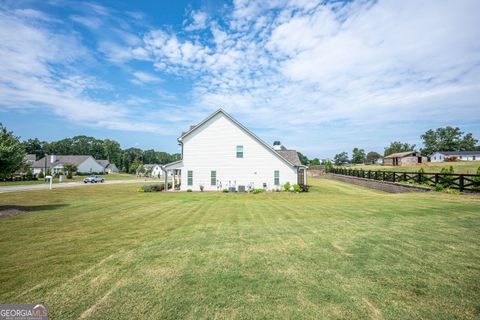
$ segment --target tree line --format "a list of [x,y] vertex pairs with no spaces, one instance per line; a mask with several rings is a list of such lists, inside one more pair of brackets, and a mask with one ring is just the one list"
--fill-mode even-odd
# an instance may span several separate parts
[[145,150],[138,148],[133,148],[122,149],[120,145],[117,141],[109,139],[102,140],[83,135],[73,137],[51,142],[43,141],[36,138],[22,141],[0,123],[0,174],[4,177],[9,175],[21,168],[26,154],[35,154],[37,160],[47,155],[90,155],[97,160],[105,159],[113,163],[122,171],[134,174],[140,165],[149,163],[164,164],[172,162],[180,159],[180,153],[171,154],[167,152],[157,151],[153,149]]
[[[421,137],[423,143],[423,147],[419,149],[421,153],[429,156],[438,151],[480,151],[480,146],[477,146],[478,141],[471,132],[466,134],[458,127],[454,127],[448,126],[443,128],[431,129],[425,132]],[[353,148],[351,160],[347,152],[342,152],[334,156],[334,163],[337,165],[348,163],[358,164],[367,163],[373,163],[382,157],[378,152],[372,151],[365,153],[365,149]],[[416,150],[416,145],[398,141],[390,142],[390,145],[384,148],[383,157],[387,156],[394,153],[404,152]]]

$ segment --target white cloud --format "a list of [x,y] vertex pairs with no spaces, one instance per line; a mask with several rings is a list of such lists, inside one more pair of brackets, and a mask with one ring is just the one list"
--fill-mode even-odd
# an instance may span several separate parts
[[203,11],[195,11],[193,10],[190,15],[190,18],[191,22],[185,26],[185,30],[188,31],[194,31],[201,30],[206,28],[208,19],[208,15]]
[[136,84],[155,83],[159,82],[162,80],[161,78],[149,73],[138,71],[133,73],[134,78],[132,81]]
[[[296,128],[307,128],[312,132],[321,132],[335,139],[335,132],[327,132],[318,127],[341,121],[353,126],[360,124],[366,128],[377,125],[377,133],[381,134],[383,124],[424,119],[432,125],[480,120],[478,105],[480,98],[480,24],[475,14],[480,11],[480,1],[441,2],[435,1],[392,1],[369,1],[331,4],[293,1],[235,1],[233,12],[222,21],[230,28],[220,29],[218,22],[210,23],[211,38],[182,37],[163,30],[157,30],[146,35],[144,48],[153,56],[158,69],[195,80],[193,107],[211,110],[221,106],[236,113],[249,122],[267,128],[287,128],[288,134],[298,136]],[[300,140],[295,142],[311,153],[315,147]],[[189,47],[188,54],[182,54],[182,47]],[[397,132],[395,136],[408,134]]]
[[48,110],[73,122],[89,126],[98,126],[111,129],[165,133],[169,131],[135,117],[126,106],[121,103],[114,101],[107,102],[92,98],[90,93],[95,90],[110,89],[108,84],[104,84],[93,77],[84,74],[74,66],[81,61],[85,63],[92,59],[87,50],[83,47],[75,36],[55,33],[36,24],[32,25],[23,19],[24,15],[14,16],[0,12],[0,77],[0,109],[7,110],[20,110],[24,109],[39,110]]

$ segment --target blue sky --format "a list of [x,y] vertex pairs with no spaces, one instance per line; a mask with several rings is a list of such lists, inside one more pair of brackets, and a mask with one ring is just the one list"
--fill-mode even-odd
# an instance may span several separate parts
[[480,21],[477,16],[480,11],[480,1],[313,1],[169,1],[105,1],[89,2],[49,0],[43,1],[2,1],[0,5],[0,121],[24,139],[35,137],[49,141],[81,134],[118,140],[124,148],[134,146],[174,152],[178,151],[176,139],[180,132],[222,107],[266,141],[281,140],[287,147],[294,148],[312,157],[324,158],[357,147],[381,152],[389,142],[396,140],[420,145],[420,135],[428,129],[449,125],[458,126],[480,138]]

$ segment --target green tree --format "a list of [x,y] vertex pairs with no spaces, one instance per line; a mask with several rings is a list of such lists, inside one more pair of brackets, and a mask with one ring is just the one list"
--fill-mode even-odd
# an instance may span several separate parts
[[366,157],[364,149],[354,148],[352,152],[352,163],[357,164],[361,164],[365,162]]
[[335,165],[339,165],[350,162],[349,161],[348,154],[347,152],[341,152],[343,153],[336,154],[334,158],[334,161]]
[[421,137],[423,141],[423,145],[422,152],[429,155],[437,151],[474,151],[478,142],[471,133],[464,134],[459,127],[446,126],[448,127],[438,128],[435,130],[431,129],[425,132]]
[[386,147],[384,152],[384,156],[387,156],[394,153],[405,152],[415,150],[416,145],[414,144],[403,143],[398,141],[394,141],[387,147]]
[[379,153],[372,151],[366,155],[366,160],[368,163],[372,163],[372,164],[376,162],[377,160],[381,158],[381,155]]
[[309,163],[309,165],[320,165],[320,160],[317,158],[312,159]]
[[122,150],[119,143],[116,141],[108,139],[104,139],[106,140],[103,140],[103,152],[105,156],[105,159],[109,160],[110,162],[115,164],[120,167],[122,152]]
[[11,175],[18,170],[24,166],[26,153],[24,148],[20,142],[18,137],[14,136],[12,132],[9,132],[0,122],[0,177],[5,178]]
[[308,165],[309,163],[309,159],[307,158],[308,157],[299,152],[297,152],[301,163],[303,165]]

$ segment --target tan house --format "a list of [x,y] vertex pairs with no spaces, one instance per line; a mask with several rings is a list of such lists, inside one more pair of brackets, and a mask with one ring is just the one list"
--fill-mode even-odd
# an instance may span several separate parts
[[409,152],[404,152],[391,154],[385,157],[384,158],[384,165],[389,166],[408,166],[422,164],[427,162],[428,158],[415,151],[407,151]]

